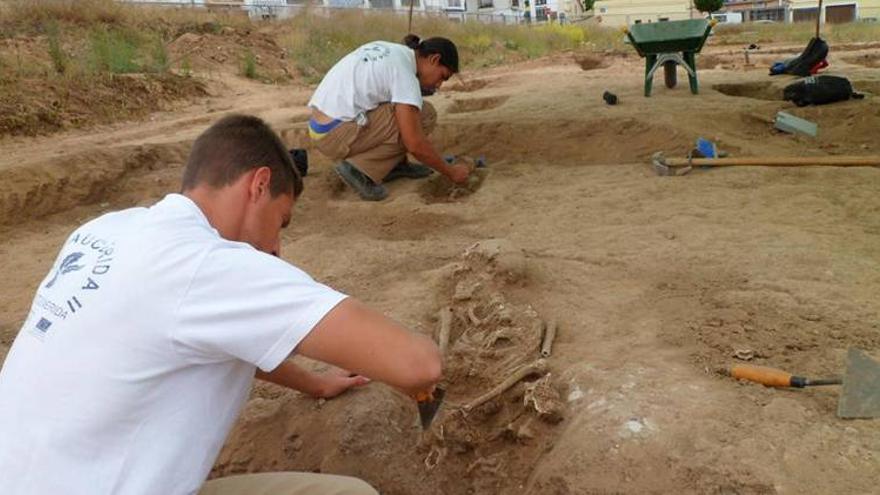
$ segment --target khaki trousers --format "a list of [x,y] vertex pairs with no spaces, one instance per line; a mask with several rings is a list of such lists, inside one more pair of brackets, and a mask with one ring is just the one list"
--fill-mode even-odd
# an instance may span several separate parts
[[[315,142],[316,147],[322,154],[335,161],[347,161],[369,177],[378,185],[394,167],[405,159],[407,153],[401,139],[394,112],[394,103],[385,103],[366,113],[368,123],[361,128],[354,122],[344,122]],[[434,129],[437,119],[436,109],[429,103],[424,101],[421,113],[421,123],[424,134],[429,135]]]
[[209,481],[203,486],[198,495],[379,495],[377,491],[364,481],[352,477],[333,475],[293,472],[273,472],[232,476]]

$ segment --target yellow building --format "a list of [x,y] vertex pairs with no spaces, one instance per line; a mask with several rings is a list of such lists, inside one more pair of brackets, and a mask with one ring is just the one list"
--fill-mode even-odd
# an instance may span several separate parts
[[690,0],[600,0],[595,3],[593,12],[600,24],[607,26],[622,26],[640,23],[657,22],[663,20],[680,20],[701,17],[705,16],[692,8]]
[[859,19],[872,19],[876,21],[880,21],[880,0],[862,0],[858,2],[859,6]]

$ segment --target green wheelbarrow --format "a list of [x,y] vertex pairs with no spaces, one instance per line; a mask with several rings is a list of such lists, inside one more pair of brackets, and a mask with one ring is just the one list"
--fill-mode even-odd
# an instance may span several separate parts
[[701,50],[715,23],[706,19],[691,19],[676,21],[665,21],[654,23],[641,23],[630,26],[626,31],[628,40],[640,55],[646,59],[644,93],[646,97],[650,96],[654,74],[659,67],[663,65],[666,87],[673,88],[676,84],[676,66],[681,65],[688,74],[692,94],[698,94],[698,81],[696,71],[695,55]]

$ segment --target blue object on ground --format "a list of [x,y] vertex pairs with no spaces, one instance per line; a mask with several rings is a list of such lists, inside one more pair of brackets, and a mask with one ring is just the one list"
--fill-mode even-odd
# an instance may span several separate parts
[[696,144],[696,149],[703,157],[708,158],[718,158],[717,149],[714,143],[706,139],[702,138],[698,138]]

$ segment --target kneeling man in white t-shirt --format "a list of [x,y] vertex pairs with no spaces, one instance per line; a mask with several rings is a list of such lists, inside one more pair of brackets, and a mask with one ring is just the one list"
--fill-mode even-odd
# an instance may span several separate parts
[[[436,171],[457,183],[465,182],[473,167],[466,162],[447,164],[427,138],[436,124],[436,110],[422,98],[423,93],[432,93],[459,70],[457,47],[447,38],[435,37],[423,41],[411,34],[404,39],[405,45],[380,41],[365,44],[338,61],[325,76],[309,102],[312,114],[309,123],[309,133],[319,152],[340,163],[335,166],[336,173],[365,200],[379,201],[388,196],[383,183],[399,178],[423,178]],[[425,165],[408,163],[407,153],[411,154]]]
[[[280,231],[291,222],[292,206],[302,191],[302,181],[280,139],[261,119],[235,114],[216,123],[195,140],[184,174],[182,194],[171,194],[149,208],[133,208],[104,215],[77,228],[65,242],[53,266],[38,287],[31,309],[0,371],[0,483],[3,495],[133,495],[297,493],[377,493],[367,483],[353,478],[305,473],[267,473],[205,481],[226,437],[247,398],[255,376],[320,397],[331,397],[373,378],[413,395],[432,390],[442,374],[438,349],[431,340],[414,333],[357,301],[313,280],[310,276],[279,257]],[[356,374],[314,374],[287,360],[294,353],[335,365]]]

